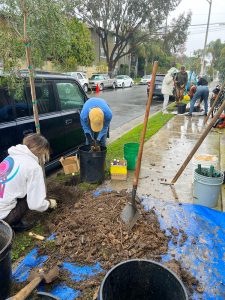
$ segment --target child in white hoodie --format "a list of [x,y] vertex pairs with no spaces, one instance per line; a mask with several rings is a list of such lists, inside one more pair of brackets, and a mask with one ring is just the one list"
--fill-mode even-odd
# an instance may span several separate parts
[[57,204],[54,199],[46,200],[46,190],[42,168],[39,163],[44,164],[49,158],[49,143],[44,137],[38,134],[30,134],[24,138],[23,143],[8,149],[8,155],[0,164],[0,219],[6,221],[16,231],[22,231],[31,228],[21,220],[28,209],[41,212],[45,211],[49,208],[56,208]]

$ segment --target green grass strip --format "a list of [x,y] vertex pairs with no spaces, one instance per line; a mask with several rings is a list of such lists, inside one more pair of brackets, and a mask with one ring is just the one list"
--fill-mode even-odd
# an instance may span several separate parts
[[[122,159],[123,157],[123,150],[124,144],[131,142],[138,143],[140,142],[140,138],[143,127],[143,124],[141,124],[126,133],[115,141],[108,145],[107,150],[107,161],[108,163],[114,159],[114,158],[118,159]],[[150,117],[148,121],[146,134],[145,139],[145,141],[149,140],[151,136],[152,136],[162,128],[168,121],[174,117],[174,115],[172,114],[167,114],[163,115],[162,112],[159,112]]]

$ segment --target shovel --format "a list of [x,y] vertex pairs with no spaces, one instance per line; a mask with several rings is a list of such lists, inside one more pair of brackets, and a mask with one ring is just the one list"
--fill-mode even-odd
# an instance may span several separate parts
[[127,226],[130,230],[134,226],[140,215],[137,209],[135,201],[138,183],[141,165],[142,156],[145,137],[150,110],[150,108],[152,101],[155,82],[156,75],[158,66],[158,62],[156,60],[154,63],[152,75],[150,91],[148,99],[146,106],[145,118],[144,119],[143,128],[140,140],[140,144],[135,172],[134,174],[133,187],[132,192],[131,201],[128,202],[124,208],[121,214],[121,218],[122,220]]
[[59,269],[56,265],[55,267],[51,269],[48,273],[44,273],[43,270],[33,271],[31,273],[28,279],[29,280],[31,280],[31,282],[27,285],[14,296],[11,298],[9,299],[14,300],[23,300],[27,298],[39,284],[43,281],[46,283],[50,283],[52,282],[59,277]]

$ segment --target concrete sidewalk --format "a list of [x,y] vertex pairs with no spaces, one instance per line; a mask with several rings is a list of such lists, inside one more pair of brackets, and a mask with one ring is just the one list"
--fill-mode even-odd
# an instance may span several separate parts
[[[181,115],[177,115],[172,119],[157,133],[148,141],[145,143],[140,177],[138,189],[138,195],[149,195],[157,199],[179,202],[185,202],[192,203],[192,192],[193,170],[193,166],[191,161],[189,164],[173,187],[161,184],[163,182],[170,182],[192,149],[199,137],[204,127],[203,123],[204,117],[200,116],[192,117],[192,118]],[[225,149],[225,137],[223,137],[218,130],[211,130],[211,131],[202,144],[197,153],[202,154],[210,154],[217,155],[221,163],[221,169],[225,171],[225,151],[220,151]],[[109,181],[103,184],[116,190],[126,189],[131,190],[132,188],[133,172],[129,172],[128,181]],[[222,210],[224,206],[220,197],[220,200],[217,209]],[[223,188],[223,193],[225,196],[225,188]]]

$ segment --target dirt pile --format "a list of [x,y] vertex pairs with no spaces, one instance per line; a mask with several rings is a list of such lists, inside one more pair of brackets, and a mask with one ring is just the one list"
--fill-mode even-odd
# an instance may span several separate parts
[[[139,204],[138,206],[141,216],[133,230],[129,232],[121,220],[120,215],[130,196],[126,192],[118,193],[105,193],[95,198],[91,192],[83,194],[82,198],[76,203],[70,205],[66,204],[64,208],[59,214],[55,215],[54,220],[49,225],[51,231],[56,233],[57,238],[55,242],[56,249],[46,249],[51,251],[51,260],[58,261],[68,259],[72,262],[76,261],[82,264],[92,264],[99,261],[104,269],[109,269],[116,264],[124,260],[132,258],[139,258],[160,259],[162,254],[167,253],[169,237],[165,236],[165,233],[161,231],[157,217],[153,210],[147,213],[143,209]],[[40,250],[45,251],[46,247]]]
[[[83,292],[81,299],[85,300],[94,299],[93,294],[97,295],[97,291],[107,270],[124,260],[135,258],[149,259],[161,261],[161,256],[167,253],[170,239],[176,244],[182,245],[187,238],[186,234],[181,230],[174,228],[169,229],[171,236],[166,236],[164,231],[160,230],[160,225],[157,217],[154,211],[146,212],[141,205],[137,203],[138,209],[141,215],[137,223],[130,232],[122,222],[120,216],[122,210],[131,196],[124,191],[120,192],[104,193],[96,197],[90,192],[77,192],[76,187],[66,186],[63,184],[52,182],[49,191],[58,198],[58,209],[50,214],[48,219],[43,222],[49,227],[49,232],[56,234],[56,240],[40,244],[40,254],[45,254],[50,257],[45,265],[46,270],[50,268],[54,265],[66,261],[75,262],[81,265],[92,265],[99,261],[104,271],[104,272],[81,282],[70,281],[68,272],[61,272],[60,281],[66,281],[69,286]],[[167,266],[176,272],[188,288],[190,295],[194,287],[200,287],[195,278],[181,268],[180,263],[174,260]]]

